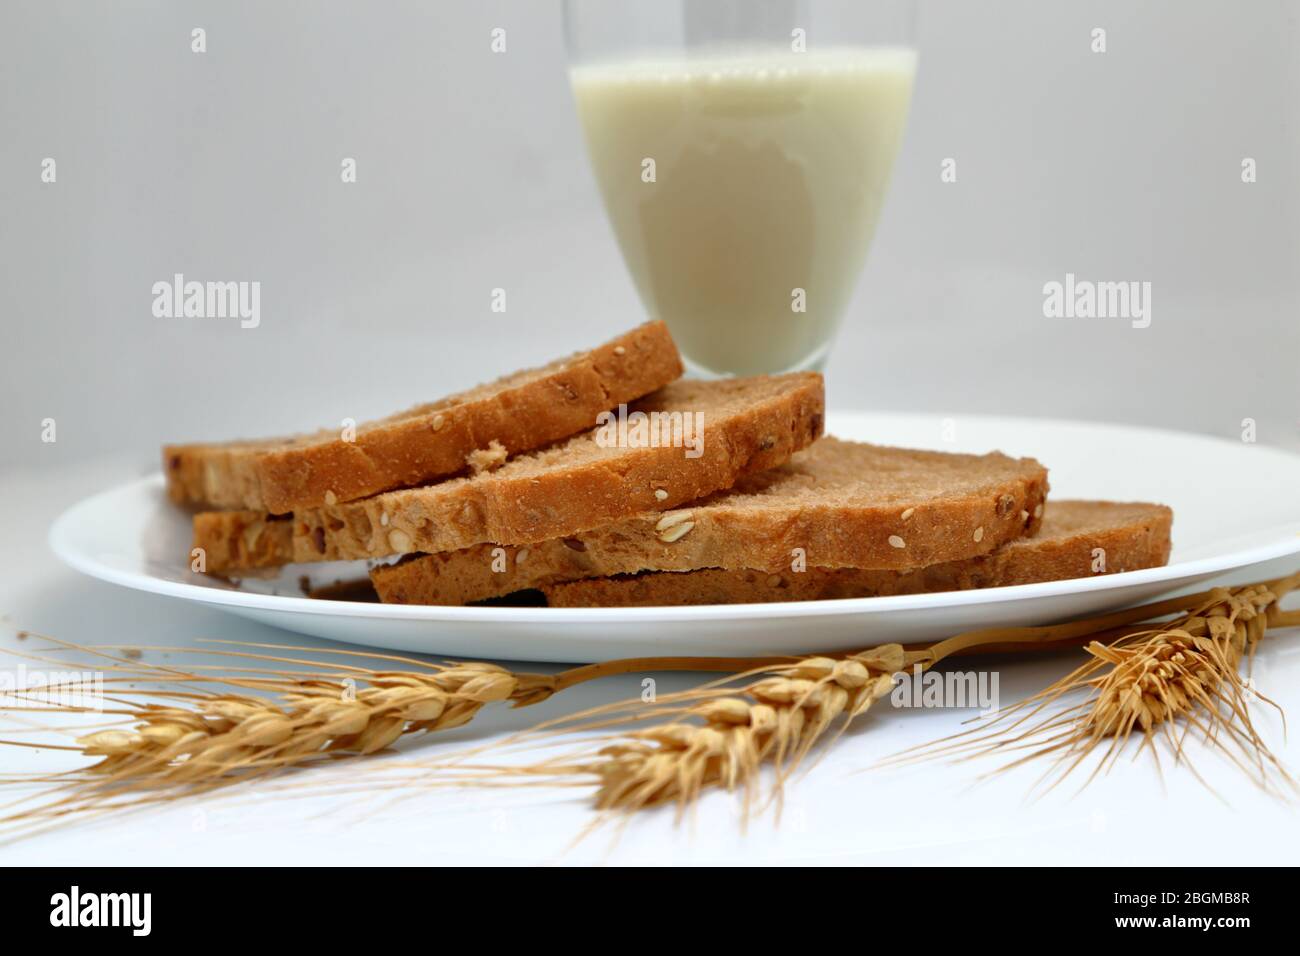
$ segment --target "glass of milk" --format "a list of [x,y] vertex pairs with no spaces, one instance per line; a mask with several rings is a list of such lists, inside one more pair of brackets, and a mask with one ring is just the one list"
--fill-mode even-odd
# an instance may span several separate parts
[[693,371],[706,375],[755,374],[821,367],[850,299],[878,220],[909,107],[917,59],[912,43],[915,9],[910,0],[565,0],[571,82],[592,163],[611,223],[636,286],[650,313],[666,321]]

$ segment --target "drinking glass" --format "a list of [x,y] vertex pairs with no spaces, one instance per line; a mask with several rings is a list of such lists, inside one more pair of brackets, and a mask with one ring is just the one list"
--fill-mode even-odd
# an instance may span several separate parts
[[703,375],[755,374],[821,367],[852,294],[879,216],[906,120],[916,66],[912,0],[564,0],[571,83],[592,164],[615,235],[643,302],[651,314],[666,321],[692,370]]

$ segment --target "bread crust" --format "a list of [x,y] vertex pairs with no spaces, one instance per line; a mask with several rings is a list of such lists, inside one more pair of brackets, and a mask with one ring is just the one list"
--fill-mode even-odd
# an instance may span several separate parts
[[[1141,503],[1122,504],[1092,501],[1053,501],[1039,535],[1010,543],[987,555],[908,571],[808,568],[806,572],[708,569],[681,572],[661,571],[542,585],[548,604],[557,607],[613,607],[753,603],[854,598],[1006,586],[1092,576],[1165,565],[1170,554],[1172,513],[1166,506]],[[1098,570],[1098,548],[1106,560]]]
[[[644,570],[683,571],[715,567],[783,572],[798,558],[807,567],[842,567],[905,570],[979,555],[1037,530],[1048,488],[1046,469],[1033,459],[1013,459],[999,453],[975,456],[882,447],[827,437],[770,472],[741,479],[735,488],[665,514],[649,511],[597,528],[520,547],[489,543],[463,550],[421,555],[372,570],[371,577],[382,600],[389,603],[462,604],[561,581],[633,573]],[[935,478],[934,494],[924,494],[914,478],[920,470],[944,473]],[[855,484],[859,472],[873,472],[871,491]]]
[[655,321],[641,325],[600,346],[539,368],[518,372],[482,386],[380,420],[358,425],[353,442],[343,440],[339,430],[258,441],[163,446],[163,467],[169,495],[174,502],[216,509],[247,509],[282,514],[335,501],[344,502],[465,472],[468,456],[497,442],[509,455],[537,449],[588,428],[601,411],[633,401],[680,377],[684,368],[665,324]]

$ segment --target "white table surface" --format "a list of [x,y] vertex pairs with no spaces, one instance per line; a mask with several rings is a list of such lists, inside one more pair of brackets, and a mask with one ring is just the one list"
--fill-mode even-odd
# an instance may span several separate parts
[[[760,818],[742,834],[732,797],[708,795],[689,823],[675,827],[670,811],[643,814],[617,836],[607,830],[571,846],[592,815],[586,799],[577,791],[407,789],[400,800],[246,790],[221,798],[189,799],[158,809],[69,826],[0,845],[6,865],[596,863],[629,864],[760,863],[960,864],[1294,864],[1300,845],[1294,810],[1265,795],[1214,754],[1201,754],[1196,764],[1218,791],[1213,795],[1187,772],[1165,765],[1164,783],[1149,760],[1121,761],[1109,775],[1080,792],[1074,781],[1037,800],[1026,799],[1037,771],[1017,771],[977,784],[976,777],[995,763],[931,763],[898,770],[866,770],[878,757],[952,733],[969,712],[899,711],[881,707],[837,743],[834,754],[789,787],[781,824]],[[205,636],[304,645],[313,641],[167,598],[138,594],[80,576],[60,565],[44,545],[48,525],[62,509],[84,495],[147,472],[153,463],[118,459],[70,468],[34,468],[0,475],[0,497],[25,506],[9,510],[0,555],[0,639],[4,647],[31,650],[35,641],[16,642],[18,628],[76,641],[184,645]],[[487,709],[473,723],[441,738],[427,737],[407,753],[424,757],[455,751],[558,714],[639,693],[639,675],[574,688],[544,705],[524,710]],[[1261,647],[1253,673],[1260,688],[1293,715],[1300,712],[1300,628],[1277,632]],[[1067,658],[999,662],[1003,704],[1048,684],[1069,668]],[[1257,723],[1285,765],[1300,768],[1300,739],[1283,740],[1280,720],[1260,707]],[[46,770],[67,758],[47,751],[0,749],[2,771]],[[355,786],[358,778],[343,763],[314,773],[319,782]],[[687,686],[694,677],[660,676],[659,692]],[[1161,840],[1159,835],[1194,832],[1220,838]],[[1292,571],[1285,563],[1265,569],[1268,575]]]

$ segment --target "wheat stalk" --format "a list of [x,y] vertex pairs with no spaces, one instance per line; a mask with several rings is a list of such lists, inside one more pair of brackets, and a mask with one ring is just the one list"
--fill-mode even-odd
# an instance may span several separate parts
[[166,783],[186,782],[210,773],[283,766],[323,752],[346,751],[368,754],[385,749],[404,734],[450,729],[468,723],[484,704],[526,697],[530,694],[519,677],[492,664],[468,663],[445,668],[434,674],[376,673],[365,678],[370,685],[352,694],[348,685],[330,680],[285,686],[280,705],[263,698],[225,694],[196,697],[192,708],[147,704],[128,715],[135,726],[128,730],[109,729],[76,738],[84,756],[103,758],[86,771],[102,776],[145,777]]
[[996,772],[1045,759],[1051,761],[1036,785],[1051,789],[1093,757],[1097,758],[1083,785],[1110,769],[1134,739],[1159,764],[1158,742],[1167,745],[1176,765],[1181,764],[1209,786],[1190,761],[1186,747],[1188,735],[1195,734],[1262,786],[1278,795],[1297,787],[1254,726],[1249,707],[1251,695],[1280,711],[1276,704],[1249,688],[1239,672],[1243,658],[1251,658],[1268,628],[1300,624],[1300,615],[1281,611],[1277,601],[1300,583],[1300,574],[1286,578],[1234,589],[1216,588],[1187,613],[1161,626],[1127,630],[1111,642],[1091,641],[1085,647],[1089,660],[1044,690],[994,715],[988,724],[899,755],[905,761],[945,755],[963,758],[1001,754],[1019,754]]
[[[357,665],[337,665],[330,671],[301,670],[321,666],[315,660],[243,650],[131,645],[121,654],[117,645],[88,646],[27,632],[58,648],[90,656],[108,676],[104,686],[118,691],[97,708],[48,701],[52,691],[82,689],[74,686],[43,685],[27,706],[3,706],[10,713],[93,714],[111,719],[112,725],[75,735],[71,746],[0,739],[0,744],[75,752],[96,762],[72,771],[50,775],[16,775],[3,779],[11,783],[56,783],[60,796],[33,808],[21,799],[9,805],[13,812],[0,815],[0,824],[24,823],[132,808],[229,786],[329,758],[378,753],[404,736],[451,730],[469,723],[487,704],[505,702],[515,707],[530,706],[578,683],[646,668],[690,670],[737,670],[755,662],[741,658],[628,659],[574,668],[555,675],[514,672],[483,661],[437,664],[385,654],[314,648],[315,654],[403,663],[415,670],[383,671]],[[255,661],[259,666],[236,667],[234,663],[184,668],[141,661],[145,652],[210,653],[232,661]],[[10,656],[67,667],[67,662],[46,655],[8,650]],[[297,651],[303,648],[212,640],[228,647]],[[38,725],[27,729],[46,733],[61,729]],[[288,664],[296,670],[268,668],[264,664]],[[6,696],[22,699],[22,691]]]
[[[1278,766],[1249,722],[1237,665],[1268,627],[1300,623],[1300,614],[1279,612],[1276,600],[1300,582],[1300,575],[1232,591],[1219,589],[1063,625],[974,631],[909,651],[893,643],[840,657],[770,658],[641,658],[586,665],[551,675],[516,673],[486,662],[431,664],[416,659],[335,649],[312,649],[336,657],[398,662],[414,669],[397,672],[341,663],[319,672],[320,662],[282,655],[300,648],[218,642],[230,646],[276,649],[279,655],[226,649],[208,652],[257,665],[180,668],[139,662],[140,648],[127,655],[46,637],[55,647],[92,654],[110,675],[105,685],[121,689],[102,712],[116,723],[78,735],[71,746],[49,748],[74,751],[96,762],[70,773],[12,778],[56,783],[59,797],[41,806],[18,809],[0,819],[3,824],[132,807],[210,790],[328,758],[378,753],[404,736],[462,727],[491,702],[527,706],[582,682],[616,674],[659,671],[718,671],[733,675],[666,698],[648,709],[639,699],[552,720],[503,743],[648,722],[652,725],[610,737],[597,749],[521,767],[474,768],[452,759],[437,766],[479,779],[516,775],[558,782],[594,781],[598,808],[627,812],[674,801],[684,810],[709,786],[744,790],[749,807],[761,769],[770,764],[776,771],[775,797],[787,776],[838,722],[841,729],[889,692],[894,672],[913,666],[927,668],[952,655],[1074,646],[1087,640],[1091,662],[1006,714],[1038,710],[1073,689],[1092,686],[1097,700],[1073,736],[1054,740],[1046,753],[1105,738],[1124,741],[1139,727],[1147,738],[1179,717],[1200,715],[1207,733],[1225,732],[1257,769]],[[1184,615],[1176,625],[1135,630],[1134,623],[1175,613]],[[1014,741],[982,741],[993,750],[1021,744],[1034,735],[1027,730]],[[9,651],[16,656],[47,662],[51,658]],[[1211,704],[1227,704],[1228,720]],[[0,745],[37,746],[6,739]],[[195,648],[151,648],[193,653]]]
[[[372,754],[385,749],[402,736],[448,730],[467,724],[487,703],[509,702],[518,707],[542,701],[555,691],[550,675],[513,673],[496,665],[474,662],[442,665],[380,655],[367,655],[419,665],[416,671],[383,671],[354,666],[339,667],[335,673],[293,672],[244,667],[232,675],[229,663],[221,675],[136,662],[131,658],[48,638],[55,646],[92,653],[110,676],[104,684],[130,697],[109,695],[102,710],[83,706],[55,706],[58,712],[109,716],[116,725],[76,736],[72,745],[49,748],[74,751],[96,761],[75,771],[50,777],[19,777],[24,781],[54,780],[60,785],[62,797],[35,808],[26,807],[0,818],[3,823],[67,816],[82,812],[153,802],[183,792],[200,792],[341,754]],[[219,651],[226,657],[318,667],[318,662],[261,653]],[[49,687],[41,687],[41,698],[7,710],[49,713]],[[26,659],[50,662],[48,655],[18,654]],[[189,685],[212,685],[223,689],[188,689]],[[232,692],[250,689],[271,697]],[[32,747],[27,742],[7,740],[2,743]]]
[[711,697],[685,707],[680,719],[631,732],[626,739],[601,748],[594,761],[573,770],[593,775],[599,781],[595,804],[601,809],[634,810],[674,801],[683,810],[692,803],[706,786],[719,785],[729,790],[744,788],[749,799],[761,765],[771,763],[781,777],[791,772],[838,719],[850,720],[866,712],[872,703],[891,692],[894,673],[902,669],[906,653],[900,645],[892,644],[840,659],[814,657],[770,669],[766,675],[724,696]]
[[[1213,735],[1223,731],[1257,770],[1281,768],[1250,722],[1237,669],[1243,654],[1251,652],[1267,627],[1300,623],[1300,615],[1280,612],[1276,602],[1300,582],[1300,575],[1232,590],[1221,588],[1064,625],[971,631],[917,650],[890,644],[838,658],[814,657],[761,665],[741,675],[667,697],[649,708],[634,699],[550,722],[504,743],[534,745],[537,737],[595,731],[634,721],[651,725],[596,740],[596,744],[520,766],[438,764],[439,779],[481,784],[513,779],[569,784],[585,781],[593,786],[596,809],[625,815],[666,803],[677,803],[679,819],[709,786],[743,792],[746,818],[764,765],[775,770],[771,798],[778,802],[790,773],[837,722],[841,730],[891,690],[894,673],[916,665],[924,670],[955,655],[1069,647],[1084,642],[1091,660],[1072,674],[1003,714],[1031,711],[1077,687],[1093,687],[1096,699],[1029,732],[1048,736],[1047,747],[1021,759],[1031,760],[1064,748],[1066,760],[1104,738],[1117,742],[1111,761],[1136,727],[1148,736],[1179,718]],[[1176,621],[1155,628],[1134,624],[1183,611]],[[1024,735],[991,748],[1022,744]],[[933,756],[947,748],[941,747],[910,757]],[[473,752],[475,756],[499,748],[491,745]],[[1066,737],[1052,736],[1067,727]]]

